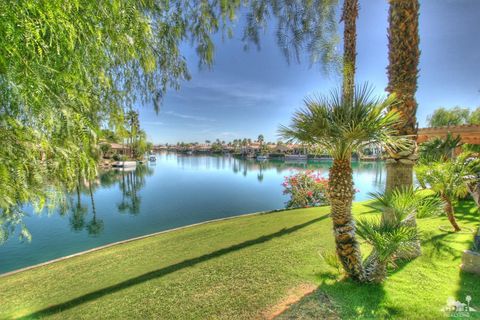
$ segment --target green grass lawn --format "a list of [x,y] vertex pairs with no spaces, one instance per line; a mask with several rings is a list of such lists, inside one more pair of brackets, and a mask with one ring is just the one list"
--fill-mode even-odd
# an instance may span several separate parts
[[[480,311],[480,277],[464,273],[459,270],[461,252],[470,246],[473,235],[445,233],[437,229],[441,225],[448,225],[447,218],[441,217],[419,220],[419,226],[424,235],[423,256],[391,271],[384,285],[361,285],[346,281],[339,281],[335,270],[320,259],[320,252],[333,249],[334,244],[327,207],[286,211],[242,217],[184,229],[108,248],[9,276],[0,278],[0,318],[109,319],[153,318],[160,319],[240,319],[259,318],[264,311],[277,304],[294,288],[303,284],[314,284],[319,288],[283,314],[280,318],[362,318],[380,318],[437,319],[443,316],[441,309],[450,295],[465,302],[465,295],[472,295],[472,306]],[[471,202],[464,202],[457,206],[459,221],[463,226],[478,226],[479,214]],[[370,216],[369,209],[360,204],[355,204],[356,216]]]

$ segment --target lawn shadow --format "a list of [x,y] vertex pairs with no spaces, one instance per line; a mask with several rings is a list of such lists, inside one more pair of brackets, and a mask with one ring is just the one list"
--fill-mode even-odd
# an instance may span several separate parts
[[429,257],[432,264],[434,264],[435,258],[444,258],[448,257],[454,260],[458,258],[461,254],[458,249],[453,248],[450,244],[455,241],[455,232],[445,232],[433,235],[432,236],[433,232],[427,233],[422,241],[422,255],[425,255]]
[[[454,299],[463,303],[467,303],[467,295],[472,299],[469,302],[469,306],[477,310],[469,313],[468,317],[475,319],[480,319],[480,275],[466,272],[459,268],[459,276],[458,289],[455,295]],[[479,212],[476,205],[472,205],[473,201],[461,201],[456,207],[457,211],[456,214],[460,220],[465,220],[476,223],[474,227],[477,233],[480,218]],[[472,244],[469,248],[471,249],[473,245],[474,234],[472,234],[471,239]],[[458,251],[458,255],[463,255],[463,252]]]
[[469,200],[461,200],[463,201],[459,201],[454,207],[455,217],[461,221],[459,222],[464,221],[477,223],[480,221],[480,217],[479,210],[475,203],[473,201]]
[[371,283],[363,284],[347,279],[335,280],[335,275],[330,272],[316,274],[322,283],[315,292],[306,296],[293,305],[278,317],[278,319],[330,319],[377,318],[402,317],[402,311],[397,308],[392,307],[385,303],[385,292],[382,284],[375,284]]
[[101,289],[94,291],[70,300],[56,304],[22,317],[22,319],[39,318],[59,313],[105,296],[154,279],[160,278],[167,275],[185,268],[194,266],[200,263],[205,262],[211,259],[255,245],[267,242],[273,239],[287,235],[327,218],[329,216],[325,215],[320,217],[292,227],[282,229],[274,233],[261,236],[255,239],[249,240],[197,257],[185,260],[181,262],[158,269]]

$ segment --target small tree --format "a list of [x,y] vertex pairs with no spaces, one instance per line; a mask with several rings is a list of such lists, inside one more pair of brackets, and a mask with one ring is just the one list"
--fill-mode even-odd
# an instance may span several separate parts
[[366,280],[378,283],[383,281],[386,277],[387,263],[394,263],[395,256],[398,252],[405,251],[415,250],[418,239],[418,234],[415,228],[390,219],[387,220],[379,218],[370,220],[360,220],[357,224],[357,231],[360,237],[362,238],[373,247],[372,253],[368,257],[365,262],[365,268]]
[[333,164],[329,171],[328,197],[331,204],[331,214],[336,243],[337,253],[347,274],[354,279],[363,281],[365,277],[359,245],[356,239],[355,226],[351,210],[354,192],[351,161],[352,153],[369,143],[379,143],[387,149],[398,148],[405,148],[406,139],[395,137],[397,132],[394,127],[398,125],[400,115],[395,111],[388,111],[394,102],[394,98],[382,99],[371,98],[373,90],[367,86],[356,87],[353,99],[343,99],[340,91],[334,91],[331,96],[318,99],[305,99],[305,107],[294,114],[291,126],[287,127],[281,127],[280,132],[286,138],[308,144],[316,144],[325,149],[333,159]]
[[450,222],[456,232],[461,230],[455,218],[453,203],[458,199],[467,196],[468,192],[468,185],[478,182],[477,174],[480,170],[480,158],[469,159],[467,155],[462,155],[456,159],[445,162],[441,162],[433,163],[417,166],[415,171],[420,184],[425,188],[429,188],[438,194],[445,203],[445,211]]
[[450,132],[445,139],[440,138],[436,137],[420,145],[419,152],[419,163],[427,164],[433,162],[442,161],[446,161],[453,158],[454,156],[455,149],[461,146],[461,136],[453,137]]
[[100,149],[102,153],[102,157],[105,158],[107,157],[111,150],[111,145],[108,143],[104,143],[100,145]]
[[384,212],[388,210],[392,213],[392,219],[384,219],[362,220],[358,222],[358,233],[363,239],[373,247],[371,252],[364,263],[366,279],[373,282],[381,282],[386,276],[386,268],[389,263],[394,264],[396,257],[408,258],[415,257],[420,254],[419,248],[420,248],[416,225],[415,218],[422,218],[440,214],[442,209],[442,202],[438,196],[424,193],[411,187],[405,187],[382,193],[371,193],[370,195],[374,201],[368,206],[377,211]]
[[[386,242],[378,243],[376,239],[371,239],[372,235],[364,232],[361,236],[372,244],[373,250],[365,262],[365,267],[367,279],[378,282],[380,276],[384,274],[387,263],[392,262],[398,257],[410,259],[421,255],[420,242],[412,237],[407,245],[400,243],[394,243],[401,240],[405,242],[406,238],[391,237],[393,233],[401,232],[404,235],[410,235],[413,231],[417,232],[416,223],[416,218],[423,218],[441,214],[443,203],[438,196],[426,193],[420,190],[417,190],[411,187],[402,187],[382,193],[371,193],[370,195],[374,201],[368,206],[377,211],[384,212],[389,211],[391,215],[390,219],[385,219],[385,215],[380,221],[362,221],[363,231],[376,230],[383,237]],[[403,225],[412,228],[406,234],[399,230]],[[385,246],[388,246],[390,253],[385,252]]]
[[428,123],[430,127],[455,126],[462,125],[468,122],[470,117],[470,112],[468,108],[461,108],[463,107],[457,107],[450,109],[443,108],[443,107],[436,109],[432,115],[428,117]]

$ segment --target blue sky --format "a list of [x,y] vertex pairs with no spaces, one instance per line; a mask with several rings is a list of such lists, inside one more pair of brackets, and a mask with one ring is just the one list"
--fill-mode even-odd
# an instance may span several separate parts
[[[239,21],[233,39],[223,41],[217,36],[215,62],[212,69],[198,70],[194,49],[186,48],[185,53],[193,79],[183,83],[179,91],[170,90],[165,97],[160,113],[156,116],[151,105],[139,106],[141,124],[146,131],[149,139],[155,143],[198,142],[219,139],[227,141],[245,137],[255,139],[261,132],[268,141],[277,141],[278,124],[288,124],[293,111],[302,105],[302,99],[307,95],[327,93],[341,83],[338,75],[332,74],[328,75],[321,71],[321,66],[310,67],[306,58],[300,64],[293,62],[289,65],[275,42],[273,31],[263,34],[260,52],[253,48],[247,52],[243,50],[241,21]],[[470,108],[480,107],[480,15],[480,0],[425,0],[421,2],[420,27],[420,45],[421,53],[417,100],[419,104],[417,116],[420,127],[425,126],[427,117],[439,106],[452,107],[457,105]],[[360,0],[357,47],[358,51],[356,82],[361,83],[367,81],[375,87],[379,94],[383,94],[387,83],[386,67],[388,62],[387,39],[386,35],[388,7],[387,0]],[[338,26],[341,34],[343,26]]]

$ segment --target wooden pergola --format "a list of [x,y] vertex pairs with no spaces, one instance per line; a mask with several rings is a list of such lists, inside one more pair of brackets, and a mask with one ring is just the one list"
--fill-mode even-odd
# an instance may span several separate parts
[[435,137],[441,138],[445,138],[449,132],[454,138],[460,136],[462,144],[463,143],[480,145],[480,125],[462,125],[460,126],[451,126],[432,128],[424,128],[418,129],[417,138],[417,143],[420,144],[429,140]]

